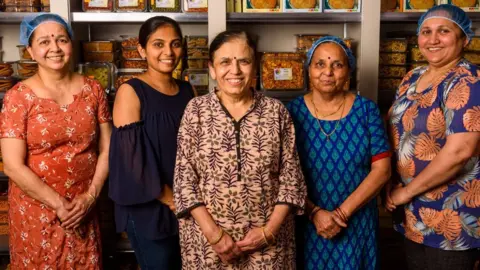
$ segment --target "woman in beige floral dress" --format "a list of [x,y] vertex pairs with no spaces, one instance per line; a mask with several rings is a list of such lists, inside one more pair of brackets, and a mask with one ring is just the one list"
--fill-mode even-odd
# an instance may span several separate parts
[[179,220],[182,262],[183,269],[295,269],[294,231],[293,215],[302,213],[305,201],[306,190],[295,145],[295,137],[293,123],[286,109],[279,101],[266,97],[250,88],[254,73],[255,45],[245,32],[228,31],[220,34],[213,40],[210,49],[210,75],[217,81],[218,89],[207,95],[193,99],[186,108],[178,136],[178,148],[174,182],[175,203]]

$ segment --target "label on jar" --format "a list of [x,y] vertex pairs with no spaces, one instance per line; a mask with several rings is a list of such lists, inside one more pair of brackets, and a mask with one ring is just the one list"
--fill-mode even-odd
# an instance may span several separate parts
[[88,8],[89,7],[98,7],[107,8],[108,6],[108,4],[109,0],[89,0]]
[[208,74],[190,74],[188,75],[189,81],[190,83],[195,86],[208,86],[209,82],[209,78]]
[[208,8],[208,0],[188,0],[187,2],[188,4],[188,8]]
[[292,68],[277,68],[275,69],[274,70],[274,80],[292,80],[293,78],[292,72]]
[[119,0],[118,5],[120,8],[123,7],[138,7],[139,5],[139,0]]
[[155,8],[175,8],[175,0],[155,0]]

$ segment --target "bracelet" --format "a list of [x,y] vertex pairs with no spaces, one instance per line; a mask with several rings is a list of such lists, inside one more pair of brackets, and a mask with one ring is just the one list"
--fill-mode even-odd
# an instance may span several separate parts
[[265,232],[265,227],[262,227],[262,233],[264,240],[264,241],[266,245],[270,245],[270,244],[267,239]]
[[221,229],[220,228],[220,232],[218,236],[215,240],[210,242],[211,246],[218,244],[224,235],[224,231]]
[[338,209],[337,207],[334,211],[341,220],[346,223],[348,222],[348,219],[346,215],[340,207]]
[[271,235],[273,239],[273,243],[277,242],[276,241],[275,235],[267,228],[265,227],[263,227],[263,230],[265,230]]
[[317,212],[321,210],[320,207],[316,206],[315,206],[313,210],[311,212],[309,216],[309,219],[311,222]]

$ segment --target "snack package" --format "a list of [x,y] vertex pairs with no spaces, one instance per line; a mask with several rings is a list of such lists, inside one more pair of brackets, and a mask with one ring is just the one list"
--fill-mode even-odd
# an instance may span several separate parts
[[402,0],[403,2],[403,11],[406,12],[425,12],[429,9],[436,5],[442,4],[442,0]]
[[252,12],[257,12],[272,13],[281,12],[283,7],[283,0],[243,0],[243,12],[247,13]]
[[401,12],[403,11],[402,0],[381,0],[381,12]]
[[283,0],[283,11],[286,12],[321,12],[322,10],[322,2],[319,0]]
[[322,0],[323,2],[323,11],[327,13],[330,12],[360,12],[361,8],[361,0]]
[[463,9],[464,11],[469,12],[479,12],[480,10],[480,0],[446,0],[446,3],[454,5],[459,7]]

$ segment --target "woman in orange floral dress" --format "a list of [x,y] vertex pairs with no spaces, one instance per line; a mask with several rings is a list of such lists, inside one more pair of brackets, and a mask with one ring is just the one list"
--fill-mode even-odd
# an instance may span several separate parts
[[[396,155],[396,162],[401,184],[395,187],[387,198],[387,208],[391,210],[400,210],[403,215],[402,221],[395,225],[395,229],[405,236],[406,255],[409,269],[471,269],[479,256],[480,240],[480,169],[479,151],[480,137],[480,84],[478,68],[461,57],[464,50],[472,36],[471,21],[461,9],[451,5],[440,5],[429,10],[420,20],[418,30],[418,41],[420,50],[428,62],[428,66],[419,67],[410,72],[403,80],[398,90],[396,99],[389,114],[390,131]],[[404,204],[404,211],[399,207]]]
[[19,83],[7,92],[4,99],[1,117],[1,143],[5,172],[10,177],[9,196],[9,240],[11,265],[12,269],[101,269],[101,251],[98,221],[93,211],[88,211],[92,208],[108,174],[108,152],[111,129],[110,124],[111,119],[105,94],[98,82],[70,72],[70,62],[72,54],[72,31],[62,18],[53,14],[43,14],[30,19],[25,19],[21,26],[21,40],[26,46],[33,59],[37,60],[39,68],[35,75]]

